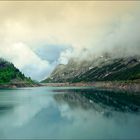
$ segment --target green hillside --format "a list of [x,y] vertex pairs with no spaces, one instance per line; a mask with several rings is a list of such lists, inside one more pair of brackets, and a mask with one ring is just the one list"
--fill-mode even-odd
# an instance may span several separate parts
[[8,62],[5,60],[1,58],[0,59],[0,86],[5,85],[13,85],[20,86],[31,85],[35,83],[30,79],[32,78],[28,78],[24,76],[24,74],[19,71],[12,63]]

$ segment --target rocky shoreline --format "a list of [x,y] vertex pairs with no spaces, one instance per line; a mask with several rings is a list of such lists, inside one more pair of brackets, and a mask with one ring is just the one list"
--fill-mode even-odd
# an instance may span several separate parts
[[41,86],[54,87],[75,87],[73,86],[78,87],[92,87],[105,89],[110,90],[118,90],[132,92],[140,92],[140,82],[138,81],[132,81],[134,82],[130,81],[124,82],[112,81],[114,82],[110,81],[105,81],[107,82],[92,82],[84,83],[86,82],[72,83],[67,83],[69,82],[65,83],[16,83],[4,84],[0,84],[0,88],[14,88],[31,87],[37,87]]
[[35,83],[17,83],[15,84],[2,84],[1,83],[0,88],[16,88],[29,87],[37,87],[41,85],[37,83],[33,84]]
[[90,86],[93,87],[106,89],[111,90],[121,90],[131,92],[140,92],[140,82],[138,81],[130,81],[124,82],[112,81],[114,82],[110,81],[107,81],[103,82],[92,82],[84,83],[86,82],[72,83],[44,83],[40,84],[43,86],[47,86],[60,87],[66,86],[69,87],[69,86],[86,87]]
[[127,83],[123,82],[125,83],[121,82],[98,82],[93,84],[95,85],[93,86],[100,88],[110,89],[115,90],[119,90],[131,92],[140,92],[140,83]]

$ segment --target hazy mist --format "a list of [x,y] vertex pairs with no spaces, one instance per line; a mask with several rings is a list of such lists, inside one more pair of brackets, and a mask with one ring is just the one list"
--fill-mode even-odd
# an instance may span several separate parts
[[117,57],[139,55],[140,49],[140,3],[139,1],[131,2],[133,1],[114,1],[110,2],[104,1],[96,2],[98,1],[82,2],[67,2],[69,1],[54,2],[44,1],[40,2],[34,1],[30,2],[22,1],[6,1],[8,2],[1,1],[0,4],[0,56],[10,61],[26,75],[36,80],[41,80],[48,76],[52,71],[59,63],[63,64],[67,64],[69,59],[75,57],[81,59],[89,59],[96,56],[100,56],[106,52],[111,53],[113,57]]

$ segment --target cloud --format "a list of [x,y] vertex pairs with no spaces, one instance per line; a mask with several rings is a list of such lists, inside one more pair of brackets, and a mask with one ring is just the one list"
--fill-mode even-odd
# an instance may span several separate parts
[[62,52],[66,50],[71,48],[71,47],[70,45],[58,44],[49,44],[45,41],[43,42],[40,43],[40,42],[34,45],[35,47],[35,45],[38,46],[38,47],[34,49],[35,48],[31,48],[35,50],[33,51],[41,58],[50,62],[51,63],[55,62],[56,60],[57,62]]
[[26,76],[29,76],[36,80],[40,80],[46,76],[51,69],[52,66],[50,65],[48,61],[43,60],[31,50],[30,47],[25,44],[21,42],[17,42],[19,43],[11,44],[4,44],[5,46],[0,48],[0,56],[5,58],[10,61],[13,62],[16,67],[23,71]]
[[10,61],[26,75],[36,80],[41,80],[48,76],[57,64],[60,63],[66,64],[71,57],[76,57],[82,59],[91,59],[91,56],[100,55],[106,51],[115,53],[121,55],[127,55],[138,54],[139,50],[139,40],[140,32],[139,28],[140,22],[140,2],[137,1],[133,2],[132,1],[126,2],[122,1],[114,2],[98,2],[94,1],[84,2],[69,2],[71,1],[55,2],[44,1],[40,2],[12,1],[10,2],[0,2],[0,56],[5,58]]
[[67,64],[69,59],[72,57],[72,49],[68,49],[62,52],[61,53],[59,58],[58,61],[60,64]]
[[95,54],[100,54],[106,52],[108,52],[112,54],[113,56],[118,57],[131,56],[135,55],[139,55],[140,49],[140,45],[139,47],[140,42],[139,38],[140,34],[140,29],[139,31],[140,23],[140,12],[138,13],[134,13],[129,15],[127,19],[120,19],[117,21],[112,21],[111,24],[109,24],[104,33],[104,36],[100,39],[96,45],[96,52],[95,50],[91,48],[92,51],[95,51]]

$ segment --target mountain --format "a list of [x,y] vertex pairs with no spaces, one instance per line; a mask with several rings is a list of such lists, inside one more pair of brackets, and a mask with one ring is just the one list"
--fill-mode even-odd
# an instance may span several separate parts
[[32,81],[31,78],[28,78],[23,75],[25,74],[23,74],[11,63],[1,58],[0,59],[0,87],[21,87],[30,86],[34,86],[35,84],[36,83]]
[[140,56],[135,56],[118,58],[114,58],[110,57],[107,55],[103,56],[101,56],[97,58],[89,60],[81,60],[79,61],[75,59],[71,59],[68,63],[67,65],[61,65],[63,64],[57,66],[48,78],[41,82],[52,83],[63,83],[68,82],[72,83],[81,82],[85,82],[104,81],[119,81],[136,80],[140,80]]

